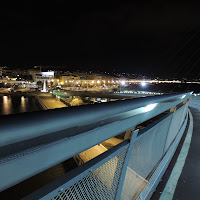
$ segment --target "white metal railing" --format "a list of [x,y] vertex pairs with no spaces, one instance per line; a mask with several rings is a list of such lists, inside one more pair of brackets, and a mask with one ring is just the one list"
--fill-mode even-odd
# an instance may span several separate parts
[[26,199],[32,199],[34,194],[37,198],[46,199],[92,199],[107,199],[105,200],[116,199],[128,200],[137,199],[139,200],[144,199],[149,199],[151,196],[168,165],[182,136],[186,126],[188,118],[187,108],[188,106],[188,102],[183,105],[174,112],[166,115],[157,121],[151,126],[146,128],[139,132],[136,130],[133,134],[131,141],[127,144],[127,140],[94,159],[84,164],[73,171],[71,175],[67,175],[55,181],[53,187],[48,185],[35,193],[25,198]]
[[[10,138],[2,134],[4,137],[0,140],[2,157],[0,160],[0,189],[3,190],[21,181],[79,153],[103,141],[119,134],[184,102],[185,103],[174,112],[168,114],[140,132],[135,132],[130,142],[125,141],[117,146],[109,150],[103,154],[79,167],[69,175],[62,177],[54,183],[38,191],[31,195],[46,199],[116,199],[130,199],[138,197],[149,181],[156,168],[167,153],[181,131],[187,120],[187,109],[188,105],[187,101],[192,93],[185,93],[174,95],[165,95],[157,97],[151,97],[87,106],[67,110],[63,108],[52,111],[45,111],[22,115],[17,115],[19,120],[20,124],[16,123],[15,131],[8,128],[11,132],[7,132]],[[24,133],[20,135],[19,140],[16,136],[22,129],[22,124],[21,119],[32,115],[33,125],[27,118],[25,126],[30,129],[38,124],[34,131],[39,130],[39,133],[36,133],[31,137],[30,133],[35,132],[27,130],[28,136]],[[50,131],[47,123],[48,119],[43,118],[49,116],[49,120],[59,124],[49,125],[54,131]],[[15,115],[3,119],[5,121],[17,116]],[[41,117],[41,125],[38,125],[39,117]],[[25,170],[20,169],[18,166],[24,166]],[[9,149],[15,147],[15,152]],[[4,126],[3,133],[6,133]],[[71,196],[67,197],[68,192]],[[44,131],[45,126],[46,135]],[[59,131],[59,125],[61,126]],[[26,198],[32,198],[31,196]]]

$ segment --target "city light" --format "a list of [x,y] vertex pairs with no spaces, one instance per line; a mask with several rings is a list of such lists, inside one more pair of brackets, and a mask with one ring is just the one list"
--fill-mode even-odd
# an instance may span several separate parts
[[148,84],[147,83],[143,81],[143,82],[140,83],[142,87],[144,87]]
[[123,86],[124,86],[126,82],[123,80],[121,82],[122,87]]

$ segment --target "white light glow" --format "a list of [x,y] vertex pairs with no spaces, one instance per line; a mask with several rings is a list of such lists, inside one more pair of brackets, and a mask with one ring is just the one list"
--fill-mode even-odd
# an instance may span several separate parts
[[157,103],[153,104],[150,104],[146,106],[143,108],[144,112],[148,112],[152,110],[156,107]]
[[186,96],[187,95],[184,95],[180,98],[184,99]]
[[123,81],[125,80],[121,81],[121,85],[125,85],[125,81]]
[[41,72],[42,76],[49,77],[54,77],[54,71],[50,71],[46,72]]
[[147,84],[146,82],[141,82],[141,86],[145,87]]

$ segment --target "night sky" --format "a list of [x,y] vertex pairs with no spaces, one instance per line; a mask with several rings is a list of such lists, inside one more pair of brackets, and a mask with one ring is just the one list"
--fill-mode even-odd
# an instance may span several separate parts
[[[41,1],[27,1],[23,3],[19,3],[2,6],[0,8],[0,64],[11,66],[40,65],[63,65],[73,69],[86,70],[84,69],[112,71],[114,69],[123,72],[152,74],[157,74],[162,73],[167,70],[176,62],[179,57],[174,56],[188,39],[192,37],[199,29],[200,21],[200,4],[194,3],[192,1],[176,3],[174,1],[163,3],[140,3],[99,3],[102,1],[92,1],[95,3],[90,3],[75,1],[75,3],[65,4],[69,1],[54,1],[53,3]],[[178,70],[178,65],[170,68]]]

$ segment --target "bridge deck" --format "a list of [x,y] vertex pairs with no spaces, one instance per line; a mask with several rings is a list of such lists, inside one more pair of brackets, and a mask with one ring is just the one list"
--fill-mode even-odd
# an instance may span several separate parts
[[[186,130],[181,141],[177,150],[174,157],[171,162],[156,190],[151,199],[152,200],[158,200],[158,199],[162,200],[166,199],[181,200],[189,199],[198,200],[200,199],[200,190],[199,192],[200,184],[200,175],[199,171],[200,167],[200,155],[199,151],[200,147],[200,131],[199,133],[200,127],[200,100],[199,105],[191,103],[190,108],[193,118],[193,130],[191,142],[192,143],[186,142],[187,132],[189,130]],[[182,171],[179,178],[177,175],[178,179],[177,185],[169,185],[170,177],[174,170],[175,166],[177,163],[177,158],[179,159],[180,152],[182,151],[186,154],[188,152],[184,152],[182,148],[185,143],[189,146],[189,151],[184,164],[183,169],[180,165],[178,171]],[[184,158],[181,158],[183,162]],[[175,192],[173,188],[173,187],[175,187]],[[171,181],[171,183],[176,183],[174,182]]]
[[199,154],[200,148],[200,131],[199,133],[200,127],[200,110],[195,108],[190,107],[192,113],[194,122],[192,140],[190,146],[190,148],[180,177],[174,194],[174,198],[173,199],[177,200],[188,199],[199,200],[200,198],[200,175],[199,171],[200,167],[200,152]]

